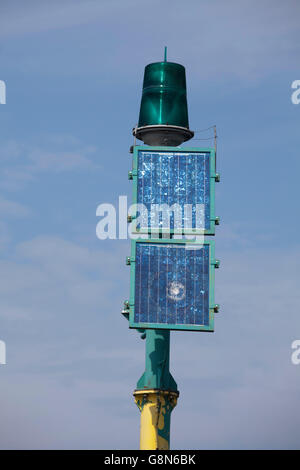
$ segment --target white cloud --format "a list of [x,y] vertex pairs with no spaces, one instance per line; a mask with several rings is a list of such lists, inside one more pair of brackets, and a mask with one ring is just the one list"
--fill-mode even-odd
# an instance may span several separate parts
[[[1,379],[0,401],[6,405],[2,410],[1,418],[0,445],[1,449],[89,449],[114,448],[115,441],[119,442],[119,448],[138,447],[138,424],[139,412],[128,390],[120,380],[103,383],[93,380],[79,380],[72,384],[60,383],[44,376],[38,378],[34,375],[21,373],[17,376],[8,376]],[[116,402],[121,406],[121,413],[116,406]],[[128,427],[134,430],[128,434]]]
[[[300,9],[299,1],[294,0],[282,1],[258,0],[254,1],[248,0],[242,2],[238,0],[220,1],[190,1],[188,9],[180,0],[173,0],[171,9],[168,2],[153,1],[150,11],[146,2],[128,1],[109,1],[105,2],[87,1],[70,2],[66,1],[38,5],[34,2],[3,8],[0,23],[0,35],[7,39],[32,34],[36,35],[44,31],[59,30],[69,32],[69,27],[82,26],[78,37],[83,34],[85,41],[80,40],[76,49],[76,61],[66,59],[65,50],[55,50],[55,67],[53,67],[49,56],[43,57],[43,49],[39,55],[39,60],[29,52],[24,59],[27,70],[32,69],[35,73],[51,75],[57,70],[60,76],[68,75],[72,76],[98,72],[104,63],[110,77],[118,74],[121,67],[123,79],[131,80],[136,73],[137,67],[145,65],[145,56],[149,62],[160,59],[163,54],[163,45],[168,44],[170,60],[182,62],[193,71],[195,81],[219,77],[221,87],[223,79],[234,78],[248,83],[294,64],[299,52],[299,37],[298,20]],[[86,36],[83,29],[94,25],[98,28],[97,39]],[[104,43],[110,43],[110,48],[102,47]]]
[[2,11],[0,23],[0,36],[4,37],[19,36],[46,31],[72,27],[87,24],[94,23],[100,20],[104,20],[116,10],[125,12],[131,7],[137,6],[140,3],[135,0],[127,0],[126,3],[119,1],[102,0],[100,4],[97,0],[74,1],[66,0],[61,1],[55,0],[50,3],[46,2],[39,2],[38,6],[35,2],[27,2],[26,7],[23,2],[19,2],[12,7],[8,5],[2,5]]
[[69,152],[49,152],[38,149],[39,150],[34,150],[29,154],[29,158],[32,164],[29,168],[31,172],[36,173],[34,172],[50,171],[59,172],[72,170],[78,168],[88,168],[92,166],[92,162],[83,155],[79,153]]
[[[8,312],[18,312],[12,315],[11,319],[18,318],[21,314],[23,308],[25,317],[35,321],[43,318],[47,319],[60,317],[64,322],[68,322],[71,317],[79,315],[84,319],[84,311],[88,310],[93,317],[98,310],[103,321],[107,321],[107,312],[109,308],[119,281],[118,271],[122,272],[125,267],[125,253],[113,250],[105,251],[101,250],[97,251],[90,250],[75,243],[69,242],[57,237],[38,237],[29,241],[18,244],[13,254],[7,259],[0,260],[0,270],[2,281],[0,285],[0,316],[9,321]],[[122,302],[125,297],[121,297],[117,303],[117,313],[121,310]]]
[[0,197],[0,216],[3,217],[7,216],[12,217],[26,217],[31,214],[31,210],[27,207],[20,203],[5,199]]
[[9,231],[7,224],[2,219],[0,222],[0,252],[4,251],[6,249],[7,245],[11,239]]
[[[58,136],[58,139],[53,138],[45,139],[42,145],[19,144],[18,142],[9,141],[3,145],[0,154],[0,158],[2,161],[2,177],[0,177],[0,187],[4,190],[18,190],[23,188],[40,174],[48,172],[52,172],[56,173],[74,171],[79,169],[84,170],[99,168],[99,165],[94,163],[91,158],[96,150],[94,146],[83,146],[75,139],[73,140],[68,137]],[[53,151],[48,148],[52,146]]]

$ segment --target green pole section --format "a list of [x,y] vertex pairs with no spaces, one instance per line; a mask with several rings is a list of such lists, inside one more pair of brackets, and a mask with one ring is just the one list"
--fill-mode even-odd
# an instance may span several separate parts
[[146,330],[146,349],[145,372],[139,380],[137,384],[137,390],[154,389],[177,391],[177,385],[169,371],[170,351],[170,330]]
[[176,405],[179,393],[177,389],[177,385],[169,370],[170,346],[170,330],[146,330],[146,349],[145,372],[139,380],[137,384],[137,388],[134,393],[136,403],[141,412],[140,448],[143,450],[165,450],[169,449],[170,441],[170,426],[171,412]]

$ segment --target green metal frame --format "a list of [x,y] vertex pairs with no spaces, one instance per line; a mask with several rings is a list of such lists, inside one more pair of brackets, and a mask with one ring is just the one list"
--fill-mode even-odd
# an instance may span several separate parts
[[[204,240],[203,243],[196,243],[192,241],[184,239],[180,240],[168,239],[137,239],[131,241],[131,250],[130,265],[131,269],[130,278],[130,289],[129,312],[129,328],[144,329],[165,329],[172,330],[205,331],[214,332],[214,316],[215,310],[214,297],[215,275],[215,269],[217,262],[215,258],[215,247],[214,240]],[[135,291],[135,271],[136,249],[136,243],[179,244],[187,244],[196,246],[209,245],[209,262],[210,266],[209,273],[209,325],[193,325],[195,324],[187,325],[172,324],[156,323],[138,323],[134,321]]]
[[[211,147],[206,148],[188,147],[145,146],[134,146],[133,155],[132,175],[133,185],[133,204],[137,204],[138,169],[138,155],[139,151],[159,152],[194,153],[210,152],[210,228],[205,230],[201,229],[170,229],[158,229],[157,232],[162,233],[166,232],[171,234],[200,235],[215,235],[216,216],[215,215],[215,184],[217,176],[216,169],[216,158],[215,149]],[[136,221],[137,213],[132,214],[132,232],[138,234],[149,234],[149,228],[144,228],[136,229]]]

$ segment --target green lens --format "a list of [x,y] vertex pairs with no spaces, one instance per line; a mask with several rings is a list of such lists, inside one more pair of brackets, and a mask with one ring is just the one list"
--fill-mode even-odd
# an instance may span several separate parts
[[171,125],[189,128],[186,92],[186,82],[185,69],[182,65],[170,62],[159,62],[150,64],[145,67],[142,98],[140,111],[138,127],[154,125]]

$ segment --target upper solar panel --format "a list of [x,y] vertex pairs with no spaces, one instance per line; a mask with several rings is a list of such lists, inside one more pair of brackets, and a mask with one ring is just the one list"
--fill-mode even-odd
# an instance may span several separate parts
[[213,331],[214,262],[213,241],[207,241],[202,245],[172,240],[161,242],[157,240],[133,241],[132,266],[132,280],[130,326],[137,328],[157,328],[200,330]]
[[215,160],[214,149],[183,149],[148,147],[135,147],[133,171],[134,186],[133,203],[138,204],[136,213],[132,214],[136,218],[133,227],[134,232],[144,233],[157,232],[195,234],[195,233],[214,234],[215,227],[214,206]]

